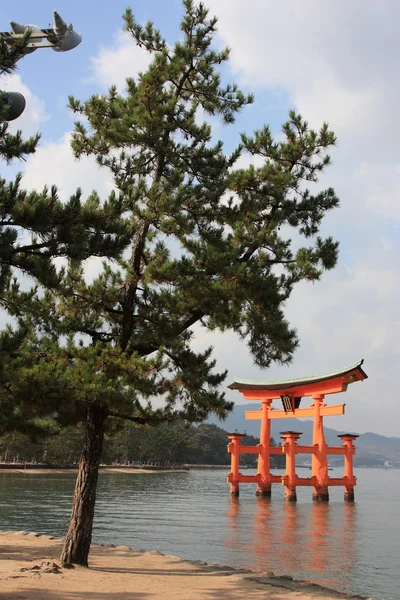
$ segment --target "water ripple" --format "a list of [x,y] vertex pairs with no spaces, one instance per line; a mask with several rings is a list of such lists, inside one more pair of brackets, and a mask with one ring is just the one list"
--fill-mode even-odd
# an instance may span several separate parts
[[[273,571],[278,574],[290,573],[297,578],[307,579],[351,593],[371,595],[382,600],[398,600],[400,522],[398,518],[397,502],[400,492],[399,471],[358,470],[357,503],[351,504],[343,503],[343,489],[332,489],[330,504],[316,504],[311,501],[309,488],[299,488],[297,504],[285,504],[281,486],[274,487],[272,500],[255,498],[253,485],[242,486],[240,498],[229,498],[225,471],[192,471],[188,473],[173,473],[133,475],[102,473],[99,479],[93,540],[103,543],[125,544],[138,549],[154,549],[188,558],[259,570]],[[60,536],[65,534],[70,514],[75,474],[22,475],[0,474],[0,530],[28,530]]]

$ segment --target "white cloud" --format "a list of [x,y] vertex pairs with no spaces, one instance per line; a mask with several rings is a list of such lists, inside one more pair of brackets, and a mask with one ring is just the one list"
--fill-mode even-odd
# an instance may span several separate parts
[[[397,58],[400,48],[397,25],[400,14],[400,5],[394,1],[385,2],[385,9],[379,4],[369,5],[366,11],[364,2],[357,0],[351,2],[322,0],[318,3],[308,0],[300,3],[293,0],[279,3],[268,0],[253,0],[250,11],[246,0],[209,0],[210,13],[219,16],[218,28],[221,42],[231,47],[231,66],[243,84],[248,84],[252,89],[265,88],[285,90],[293,103],[314,126],[327,119],[340,136],[340,143],[355,133],[354,140],[379,133],[381,127],[391,126],[392,131],[388,132],[394,144],[400,122],[396,107],[400,98],[397,70]],[[382,148],[371,146],[370,151],[379,152]]]
[[[298,285],[287,304],[285,312],[292,326],[296,326],[300,340],[300,347],[294,355],[293,362],[287,367],[272,365],[267,371],[255,367],[246,345],[233,333],[222,334],[208,333],[197,326],[195,345],[200,349],[212,344],[218,370],[229,369],[227,385],[236,377],[258,380],[286,379],[298,376],[316,375],[345,367],[363,358],[369,379],[361,385],[350,386],[348,392],[328,399],[328,403],[346,403],[346,417],[328,418],[326,425],[333,428],[354,430],[359,432],[373,431],[387,435],[398,435],[397,424],[382,415],[382,405],[390,415],[396,410],[397,399],[392,390],[397,375],[400,352],[398,341],[400,330],[400,317],[398,307],[398,291],[400,287],[400,271],[399,266],[400,246],[383,240],[371,245],[368,252],[353,266],[341,265],[334,271],[325,275],[322,281],[316,284],[304,283]],[[242,402],[240,394],[227,390],[228,397],[237,402]]]
[[[327,119],[339,137],[338,148],[332,153],[334,162],[323,183],[335,187],[342,202],[341,208],[326,219],[323,230],[341,241],[340,261],[336,270],[324,276],[319,284],[299,284],[287,306],[286,313],[292,325],[298,328],[301,345],[290,367],[273,366],[266,373],[255,368],[246,346],[233,334],[208,334],[196,327],[196,346],[214,345],[219,369],[229,368],[229,379],[236,377],[270,379],[321,373],[350,364],[363,356],[369,380],[350,387],[348,393],[331,400],[348,403],[346,417],[328,420],[327,425],[398,435],[397,424],[391,417],[397,407],[392,387],[398,373],[400,321],[398,303],[400,284],[399,244],[391,231],[400,218],[398,145],[400,90],[398,74],[400,4],[394,0],[379,3],[315,0],[276,2],[269,0],[251,0],[251,11],[246,0],[206,0],[211,12],[219,17],[220,42],[231,47],[232,78],[254,90],[267,91],[298,109],[314,127]],[[85,197],[94,187],[104,197],[113,186],[109,176],[90,159],[74,160],[69,147],[69,133],[57,143],[42,144],[26,164],[25,186],[35,188],[54,183],[59,187],[61,196],[66,198],[81,185]],[[92,83],[105,87],[115,84],[123,91],[126,78],[146,69],[151,57],[126,34],[119,34],[113,45],[104,47],[91,59]],[[44,104],[38,100],[37,113],[22,129],[38,130],[35,119],[45,118]],[[98,260],[88,262],[88,274],[93,276],[98,268]],[[250,157],[242,157],[240,166],[248,166]],[[239,395],[229,392],[231,399],[240,400]],[[382,412],[382,405],[387,409],[388,418]],[[29,99],[27,109],[34,106]]]
[[26,103],[26,107],[22,115],[17,120],[10,122],[9,131],[14,132],[17,130],[22,130],[25,138],[35,134],[39,131],[42,124],[50,118],[50,115],[46,113],[45,102],[32,93],[30,89],[22,82],[20,75],[14,73],[13,75],[2,78],[2,89],[6,92],[19,92],[25,97]]
[[300,3],[294,0],[278,3],[268,0],[252,0],[250,11],[246,0],[208,0],[209,12],[218,16],[219,42],[231,48],[231,77],[258,93],[257,89],[285,99],[287,107],[295,107],[315,127],[327,120],[338,136],[338,148],[332,152],[334,164],[321,183],[335,186],[342,206],[326,218],[322,228],[325,235],[332,235],[342,243],[339,264],[334,272],[325,275],[317,285],[300,284],[287,305],[286,313],[292,325],[298,328],[301,345],[290,368],[274,366],[264,373],[254,367],[245,345],[234,336],[199,336],[199,343],[214,343],[219,365],[230,370],[230,376],[265,379],[321,373],[350,364],[363,356],[370,379],[361,386],[353,386],[343,398],[348,404],[346,423],[337,420],[336,426],[399,435],[390,417],[382,415],[382,404],[389,412],[395,409],[392,388],[398,372],[400,321],[398,306],[398,291],[400,287],[400,249],[396,234],[400,213],[398,146],[400,88],[397,59],[400,49],[397,25],[400,14],[400,5],[394,0],[366,6],[361,0],[335,2],[306,0]]
[[126,87],[126,77],[135,77],[140,72],[145,70],[150,62],[151,56],[146,50],[136,45],[131,35],[125,32],[118,32],[114,45],[102,47],[99,51],[97,55],[91,58],[91,66],[92,74],[90,81],[105,87],[116,85],[121,91]]
[[400,222],[400,164],[392,164],[387,164],[378,163],[366,164],[362,164],[360,168],[358,178],[368,185],[365,198],[365,207],[374,214],[374,218],[380,219],[384,218],[391,219],[395,222]]
[[83,198],[87,197],[92,190],[96,190],[101,198],[105,198],[113,188],[112,180],[107,170],[98,166],[93,157],[83,157],[79,160],[74,159],[70,145],[71,134],[67,133],[57,142],[49,142],[40,144],[34,155],[28,157],[24,171],[23,184],[25,188],[40,190],[45,185],[56,185],[59,191],[60,198],[65,201],[80,187],[83,192]]

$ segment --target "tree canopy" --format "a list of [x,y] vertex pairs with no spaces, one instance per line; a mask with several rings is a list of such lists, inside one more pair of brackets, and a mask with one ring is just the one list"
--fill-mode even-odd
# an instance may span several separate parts
[[[137,466],[148,465],[156,466],[205,465],[230,465],[230,456],[227,451],[227,431],[213,424],[187,425],[179,422],[172,424],[163,423],[157,426],[140,426],[126,421],[118,431],[106,433],[101,460],[103,464],[133,465]],[[0,437],[0,461],[45,464],[60,467],[70,467],[79,461],[84,432],[82,424],[62,428],[53,435],[33,441],[27,435],[13,431]],[[256,456],[241,454],[240,460],[242,465],[256,467]],[[285,467],[285,455],[281,454],[271,456],[273,466]],[[249,434],[243,438],[243,445],[257,445],[260,441]],[[276,446],[275,442],[271,438],[271,445]]]
[[[92,256],[118,256],[128,240],[123,221],[119,217],[119,208],[112,201],[101,204],[95,192],[83,203],[80,189],[65,203],[59,199],[56,186],[45,187],[42,191],[26,191],[22,186],[22,174],[18,173],[12,182],[0,176],[0,305],[14,320],[0,332],[0,356],[1,360],[0,377],[1,394],[0,403],[0,433],[14,427],[25,429],[32,425],[30,418],[40,414],[41,408],[39,401],[43,399],[52,388],[45,389],[45,379],[40,373],[43,369],[37,365],[41,347],[31,316],[32,301],[43,288],[56,289],[63,278],[63,269],[58,268],[53,259],[60,257],[72,261],[80,261]],[[6,93],[0,91],[0,160],[3,165],[25,160],[35,152],[40,139],[39,134],[24,140],[21,129],[13,132],[8,121],[8,103],[3,101]],[[0,38],[0,76],[10,75],[16,70],[17,62],[22,56],[27,40],[27,35],[10,47],[4,39]],[[52,377],[47,373],[47,383],[52,383]],[[25,282],[21,288],[22,276]]]
[[[126,419],[137,424],[156,424],[176,421],[201,422],[212,412],[223,418],[232,406],[221,390],[228,364],[218,373],[211,349],[196,351],[193,326],[197,324],[210,331],[234,331],[246,343],[257,366],[266,368],[274,361],[289,363],[298,344],[297,332],[287,323],[283,308],[296,284],[304,280],[315,281],[337,262],[338,245],[331,237],[321,238],[320,225],[325,214],[339,205],[334,189],[311,189],[331,160],[327,152],[336,139],[326,123],[314,131],[301,116],[292,111],[277,141],[267,125],[251,134],[243,133],[230,153],[212,129],[215,121],[231,126],[237,114],[253,102],[253,95],[245,95],[236,84],[223,84],[220,67],[229,59],[229,49],[215,50],[212,45],[217,23],[202,4],[185,0],[180,38],[171,45],[152,24],[140,25],[129,8],[124,15],[124,28],[152,57],[147,71],[127,79],[124,94],[113,85],[106,95],[95,94],[85,102],[71,97],[69,103],[78,119],[71,144],[75,157],[92,156],[113,178],[114,191],[102,206],[96,194],[84,206],[76,196],[80,211],[76,225],[92,202],[111,226],[117,224],[127,235],[130,243],[117,257],[110,252],[98,275],[89,281],[83,264],[76,259],[62,275],[60,284],[30,299],[29,318],[38,334],[37,370],[52,380],[54,397],[59,399],[54,414],[63,422],[84,421],[85,433],[71,520],[61,560],[87,564],[91,537],[98,469],[107,422]],[[50,409],[49,397],[45,383],[42,400]],[[108,239],[106,230],[96,240]],[[64,233],[55,228],[56,240]]]

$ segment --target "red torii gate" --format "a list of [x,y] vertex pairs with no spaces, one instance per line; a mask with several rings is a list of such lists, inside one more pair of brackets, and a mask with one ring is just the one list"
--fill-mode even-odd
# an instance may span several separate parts
[[[354,501],[354,489],[356,478],[353,473],[353,457],[355,450],[353,442],[358,436],[351,434],[345,434],[338,436],[344,441],[342,446],[326,446],[322,417],[345,414],[345,404],[327,406],[324,402],[325,395],[346,391],[349,384],[366,379],[367,375],[362,368],[363,360],[342,370],[324,375],[281,381],[259,382],[236,379],[228,388],[240,391],[246,400],[261,400],[261,408],[256,411],[246,411],[246,420],[261,420],[260,443],[256,446],[243,446],[240,441],[245,435],[237,433],[228,434],[228,438],[232,440],[228,446],[228,450],[231,454],[231,471],[226,479],[230,484],[230,494],[239,495],[239,483],[257,483],[256,495],[271,496],[271,483],[280,483],[286,487],[285,498],[290,501],[296,501],[296,486],[313,486],[313,500],[322,501],[329,501],[329,486],[343,485],[345,489],[344,497],[345,501]],[[299,418],[314,417],[312,446],[301,446],[296,443],[302,433],[291,431],[282,431],[283,442],[281,447],[270,446],[271,430],[271,419]],[[258,454],[258,467],[256,475],[242,475],[239,470],[240,453]],[[296,476],[296,454],[312,454],[312,475],[309,479]],[[328,473],[328,454],[344,455],[344,476],[340,478],[329,478]],[[270,474],[270,454],[286,453],[286,474],[283,476]],[[314,400],[310,407],[300,408],[301,399],[308,396]],[[271,404],[273,399],[281,399],[283,406],[281,410],[272,408]]]

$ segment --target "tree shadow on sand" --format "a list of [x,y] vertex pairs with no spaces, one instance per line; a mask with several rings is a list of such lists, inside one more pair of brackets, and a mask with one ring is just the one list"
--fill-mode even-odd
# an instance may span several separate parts
[[[0,593],[0,600],[43,600],[49,598],[54,600],[152,600],[161,596],[159,591],[150,592],[137,590],[117,592],[109,591],[100,592],[94,591],[80,591],[50,590],[44,586],[42,587],[26,587],[10,592]],[[287,590],[274,588],[253,582],[243,580],[232,582],[231,588],[222,590],[217,587],[213,587],[190,591],[190,597],[194,600],[218,600],[222,597],[226,600],[253,600],[288,600],[291,594]],[[178,589],[174,588],[173,597],[177,599],[186,597],[184,589],[180,595]],[[169,599],[168,590],[163,590],[161,597]],[[304,596],[302,600],[308,600],[309,596]],[[295,593],[293,597],[299,597]]]

